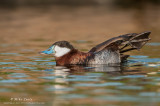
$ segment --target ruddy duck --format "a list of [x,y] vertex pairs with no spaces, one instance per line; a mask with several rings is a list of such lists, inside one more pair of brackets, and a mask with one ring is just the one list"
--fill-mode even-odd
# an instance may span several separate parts
[[142,33],[136,34],[138,33],[131,33],[123,35],[117,36],[119,37],[114,37],[101,43],[94,47],[88,52],[83,52],[79,51],[72,46],[68,41],[60,41],[56,42],[46,50],[39,53],[46,54],[53,54],[55,58],[57,66],[58,65],[63,65],[78,64],[82,65],[93,64],[118,64],[123,62],[130,56],[128,55],[124,55],[125,52],[133,50],[138,50],[142,48],[150,39],[149,36],[151,32],[144,32]]

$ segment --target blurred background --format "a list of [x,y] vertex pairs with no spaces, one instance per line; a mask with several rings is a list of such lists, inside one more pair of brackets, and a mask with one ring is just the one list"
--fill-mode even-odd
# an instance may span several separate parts
[[[96,106],[99,105],[104,106],[108,105],[113,106],[160,106],[160,53],[159,55],[160,47],[160,0],[0,0],[0,106],[2,103],[2,106],[6,103],[13,103],[12,106],[17,106],[17,102],[24,106],[32,106],[35,104],[30,104],[21,103],[26,101],[11,101],[15,98],[31,98],[34,103],[43,103],[47,106],[79,106],[84,104]],[[121,67],[107,67],[103,66],[85,67],[73,67],[73,69],[56,67],[56,63],[54,57],[41,55],[38,52],[46,49],[56,41],[63,40],[70,41],[75,47],[82,51],[87,51],[95,45],[104,41],[112,37],[128,33],[139,33],[145,31],[151,31],[151,41],[139,51],[135,51],[127,53],[132,55],[129,59],[128,64]]]
[[[101,42],[112,37],[127,33],[131,33],[135,32],[137,33],[145,31],[152,31],[152,41],[156,42],[160,41],[159,37],[160,31],[160,0],[75,0],[16,0],[0,0],[0,38],[1,36],[0,43],[20,43],[32,45],[36,45],[38,43],[49,44],[54,42],[58,40],[66,40],[70,41],[79,40],[86,40],[95,42],[96,44]],[[37,41],[44,41],[42,42],[35,42]]]

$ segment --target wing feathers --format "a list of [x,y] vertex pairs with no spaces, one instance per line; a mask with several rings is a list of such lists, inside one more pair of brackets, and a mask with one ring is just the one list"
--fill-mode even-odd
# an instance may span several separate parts
[[[140,34],[135,33],[125,34],[126,35],[121,35],[117,37],[112,38],[92,48],[89,52],[98,52],[104,49],[114,47],[114,49],[116,45],[119,48],[120,52],[124,52],[128,51],[142,48],[150,39],[149,36],[151,32],[144,32],[142,33],[138,33]],[[122,50],[127,47],[130,46],[130,48],[126,50]],[[122,46],[124,47],[121,47]]]

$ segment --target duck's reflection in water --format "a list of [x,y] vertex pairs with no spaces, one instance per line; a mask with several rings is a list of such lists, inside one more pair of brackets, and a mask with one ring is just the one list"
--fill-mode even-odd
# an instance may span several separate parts
[[54,75],[56,78],[54,79],[54,83],[56,84],[52,85],[51,89],[52,87],[53,89],[52,93],[56,96],[53,96],[53,100],[52,105],[55,106],[60,105],[65,103],[65,100],[62,99],[55,95],[61,95],[68,94],[69,90],[69,87],[66,85],[69,85],[69,82],[65,80],[69,74],[70,70],[70,69],[65,68],[67,67],[61,66],[55,66],[54,69]]
[[122,66],[121,68],[120,65],[86,65],[84,66],[80,65],[82,66],[78,65],[67,65],[69,66],[65,66],[69,69],[70,69],[71,72],[78,72],[76,71],[81,72],[87,72],[85,71],[89,72],[87,71],[94,72],[117,72],[121,71]]
[[123,65],[117,64],[113,64],[111,65],[72,65],[60,66],[56,66],[54,67],[55,71],[55,75],[58,76],[63,76],[63,78],[65,78],[70,74],[79,73],[79,71],[82,75],[83,71],[85,75],[85,72],[99,72],[116,75],[119,74],[125,75],[130,74],[147,74],[143,71],[140,71],[142,70],[135,68],[137,67],[133,65],[133,66],[128,67]]
[[64,93],[64,89],[66,89],[66,88],[65,84],[66,85],[69,83],[65,80],[69,74],[69,72],[70,70],[65,67],[61,66],[56,66],[55,69],[54,74],[56,78],[54,80],[55,83],[58,83],[54,85],[55,93],[62,94],[60,93]]
[[[115,75],[122,75],[137,74],[146,74],[146,72],[142,70],[141,71],[141,66],[143,66],[142,64],[132,65],[128,66],[123,64],[111,64],[109,65],[86,65],[84,66],[80,65],[82,66],[78,65],[71,65],[65,66],[68,70],[69,68],[69,72],[73,74],[75,73],[82,72],[99,72],[106,73],[110,75],[110,74]],[[139,68],[136,67],[138,66]]]

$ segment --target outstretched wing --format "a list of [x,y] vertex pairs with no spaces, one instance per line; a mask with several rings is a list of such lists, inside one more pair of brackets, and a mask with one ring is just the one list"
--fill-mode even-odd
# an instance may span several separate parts
[[[131,33],[123,35],[121,35],[117,37],[115,37],[103,42],[104,43],[101,43],[91,49],[89,52],[98,52],[102,50],[107,48],[111,48],[114,47],[112,48],[118,47],[115,49],[119,49],[120,51],[120,53],[126,52],[132,50],[137,49],[137,50],[141,48],[150,40],[149,36],[151,32],[144,32],[142,33],[138,33],[140,34],[135,33]],[[123,49],[127,47],[130,46],[130,48],[129,49],[125,49],[125,50]]]

